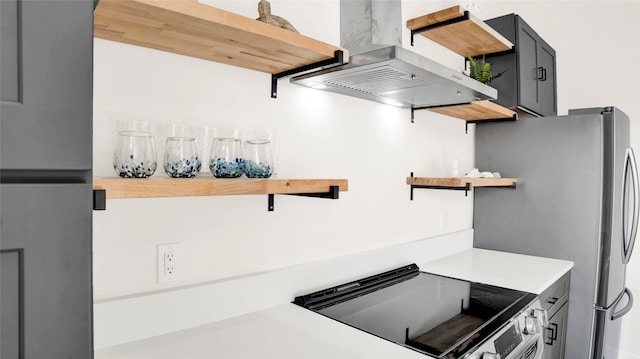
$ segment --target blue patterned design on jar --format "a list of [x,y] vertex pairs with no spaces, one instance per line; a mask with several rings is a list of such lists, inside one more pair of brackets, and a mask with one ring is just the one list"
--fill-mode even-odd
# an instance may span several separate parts
[[164,162],[164,170],[170,177],[175,178],[190,178],[194,177],[198,175],[201,169],[201,161],[198,156],[187,158],[183,158],[176,161],[168,162]]
[[147,178],[153,175],[157,167],[157,161],[146,162],[142,161],[136,161],[136,157],[131,156],[129,161],[117,163],[114,163],[114,169],[119,176],[123,178]]
[[169,137],[166,141],[163,165],[165,173],[170,177],[175,178],[192,178],[198,175],[202,167],[202,163],[199,154],[197,140],[192,137]]
[[147,178],[151,176],[155,173],[157,166],[155,143],[154,137],[151,133],[142,131],[122,131],[118,133],[118,140],[113,157],[113,167],[118,176],[125,178]]
[[214,177],[219,178],[239,178],[243,173],[244,159],[242,153],[242,144],[239,138],[214,138],[212,144],[209,168]]
[[255,162],[251,160],[246,160],[244,164],[243,171],[248,178],[269,178],[272,173],[272,167],[269,163],[265,162]]
[[243,171],[248,178],[268,178],[272,175],[273,169],[273,163],[270,142],[268,139],[252,139],[245,142],[245,163],[243,169]]
[[219,178],[236,178],[240,177],[243,173],[244,159],[236,157],[234,161],[227,161],[225,158],[219,157],[210,160],[210,170],[214,177]]

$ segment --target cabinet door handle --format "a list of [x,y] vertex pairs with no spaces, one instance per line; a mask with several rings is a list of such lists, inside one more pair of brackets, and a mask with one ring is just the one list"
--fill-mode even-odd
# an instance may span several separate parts
[[548,345],[552,346],[553,344],[557,339],[558,331],[558,327],[557,323],[551,323],[550,325],[553,327],[547,327],[546,329],[551,332],[548,338],[549,341],[545,341],[545,344]]
[[547,303],[548,303],[552,305],[553,305],[560,299],[556,297],[553,297],[549,299],[548,298]]
[[538,67],[537,69],[539,74],[537,78],[540,81],[545,81],[547,80],[546,69],[543,67]]

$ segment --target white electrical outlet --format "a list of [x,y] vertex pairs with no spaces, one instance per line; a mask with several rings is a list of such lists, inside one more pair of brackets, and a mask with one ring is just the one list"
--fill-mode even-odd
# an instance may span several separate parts
[[182,279],[182,243],[170,243],[166,244],[159,244],[157,247],[157,279],[158,283],[173,281]]

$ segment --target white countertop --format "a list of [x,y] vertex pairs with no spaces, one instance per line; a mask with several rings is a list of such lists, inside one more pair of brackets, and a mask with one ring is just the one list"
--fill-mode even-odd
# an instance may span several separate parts
[[[287,302],[271,308],[168,334],[99,350],[95,354],[95,359],[140,359],[149,358],[160,359],[179,358],[183,359],[198,358],[388,358],[425,359],[424,355],[353,328]],[[470,249],[449,256],[419,265],[422,271],[539,294],[556,280],[572,268],[572,262],[477,249]]]
[[244,359],[263,358],[285,359],[290,358],[390,358],[425,359],[424,355],[358,330],[290,303],[272,308],[174,333],[102,350],[96,352],[95,358],[142,359],[151,359],[240,358]]
[[473,248],[458,253],[419,265],[420,271],[476,282],[538,294],[542,292],[566,273],[573,267],[573,262],[569,261],[503,252]]

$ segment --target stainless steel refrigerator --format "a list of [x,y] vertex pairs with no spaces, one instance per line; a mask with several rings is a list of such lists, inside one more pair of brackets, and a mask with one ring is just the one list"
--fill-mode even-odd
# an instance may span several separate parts
[[618,357],[621,317],[629,311],[633,303],[632,293],[625,287],[625,270],[633,249],[638,223],[638,177],[633,151],[630,147],[630,127],[628,115],[614,107],[573,110],[566,116],[521,119],[517,121],[481,124],[476,127],[476,166],[483,171],[498,171],[505,177],[518,177],[518,184],[516,189],[485,189],[474,193],[474,247],[512,252],[574,261],[571,279],[565,353],[566,359],[614,359]]

